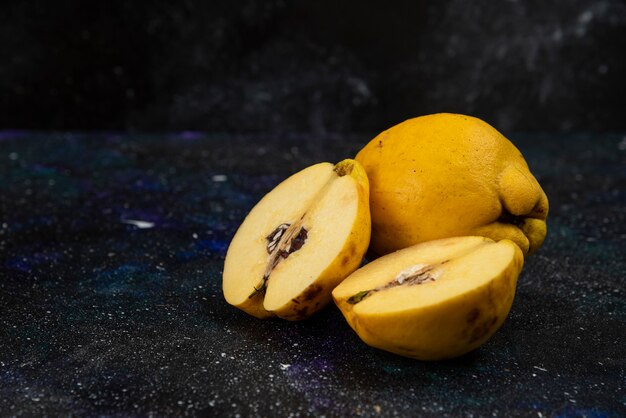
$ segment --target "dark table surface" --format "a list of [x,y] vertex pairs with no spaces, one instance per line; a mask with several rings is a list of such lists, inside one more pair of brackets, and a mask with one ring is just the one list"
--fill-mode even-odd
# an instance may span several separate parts
[[1,132],[0,141],[0,416],[76,415],[327,416],[625,416],[626,272],[626,135],[511,135],[550,197],[549,234],[543,248],[527,261],[518,283],[518,292],[507,322],[485,346],[459,359],[435,363],[414,361],[370,348],[359,340],[333,305],[305,322],[260,321],[226,304],[221,293],[221,271],[227,244],[245,215],[261,196],[289,174],[317,161],[336,161],[354,154],[372,135],[243,135],[184,133],[156,135],[84,134]]

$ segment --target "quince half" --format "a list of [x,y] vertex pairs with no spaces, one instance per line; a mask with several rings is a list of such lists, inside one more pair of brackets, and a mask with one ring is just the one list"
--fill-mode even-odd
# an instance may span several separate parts
[[522,268],[524,257],[518,246],[509,240],[495,241],[482,237],[456,237],[424,243],[383,256],[357,270],[332,291],[335,302],[352,328],[364,342],[374,347],[398,354],[423,360],[438,360],[456,357],[475,349],[489,339],[505,320],[513,302],[517,278]]
[[442,113],[410,119],[381,133],[365,146],[355,157],[365,168],[370,184],[370,205],[372,221],[371,251],[378,256],[419,243],[448,237],[476,235],[488,237],[497,240],[508,239],[516,243],[526,255],[535,252],[543,243],[546,233],[546,219],[548,212],[548,198],[533,175],[519,150],[506,138],[490,125],[474,117],[456,114]]
[[359,266],[368,247],[370,235],[369,192],[367,175],[359,163],[353,160],[345,160],[337,164],[322,163],[311,166],[289,177],[260,200],[247,216],[233,238],[226,255],[223,276],[223,292],[227,302],[258,318],[279,317],[290,320],[305,319],[331,301],[331,290]]

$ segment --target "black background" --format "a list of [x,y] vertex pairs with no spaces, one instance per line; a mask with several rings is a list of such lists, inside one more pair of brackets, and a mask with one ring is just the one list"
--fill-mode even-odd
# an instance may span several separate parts
[[[624,243],[626,236],[625,176],[626,4],[619,0],[525,1],[262,1],[0,1],[0,416],[184,416],[547,416],[626,417],[624,345],[626,325]],[[509,318],[489,342],[477,350],[451,362],[416,362],[364,345],[333,306],[304,322],[259,321],[225,303],[220,276],[228,243],[251,206],[288,174],[319,161],[337,161],[355,153],[375,133],[410,116],[448,110],[480,116],[507,133],[524,155],[550,199],[549,233],[541,250],[526,261]],[[136,219],[153,226],[137,227]]]
[[478,115],[502,130],[551,131],[617,131],[626,129],[625,103],[626,6],[622,0],[520,1],[346,1],[330,0],[308,1],[186,1],[132,1],[81,2],[73,1],[3,1],[0,16],[0,129],[85,130],[196,130],[242,132],[327,132],[378,131],[409,117],[443,111]]

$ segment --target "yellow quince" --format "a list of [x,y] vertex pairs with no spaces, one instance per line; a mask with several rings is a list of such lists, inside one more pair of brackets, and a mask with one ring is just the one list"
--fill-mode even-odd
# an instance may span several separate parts
[[363,168],[355,160],[344,160],[336,164],[322,163],[311,166],[289,177],[270,192],[252,209],[239,228],[229,246],[225,260],[222,283],[224,296],[227,302],[258,318],[278,317],[289,320],[306,319],[329,303],[332,289],[359,266],[368,247],[370,235],[370,222],[368,198],[368,182]]
[[364,342],[374,347],[398,354],[423,360],[438,360],[457,357],[478,347],[490,338],[504,322],[513,302],[516,284],[524,259],[520,248],[508,239],[496,242],[484,237],[456,237],[419,244],[381,257],[349,275],[332,293],[335,301],[349,324]]
[[519,151],[508,139],[487,123],[477,118],[458,114],[441,113],[410,119],[379,134],[358,153],[356,159],[365,169],[370,183],[370,207],[372,220],[371,251],[380,256],[422,242],[449,237],[474,235],[487,237],[497,241],[507,238],[517,244],[525,255],[531,254],[541,246],[546,234],[546,219],[548,212],[548,199]]

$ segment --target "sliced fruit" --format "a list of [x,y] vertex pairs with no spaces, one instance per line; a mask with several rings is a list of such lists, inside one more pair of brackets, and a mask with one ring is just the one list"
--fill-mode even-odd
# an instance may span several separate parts
[[268,194],[252,209],[235,235],[227,252],[223,275],[223,292],[227,302],[259,318],[275,316],[291,320],[305,319],[330,302],[332,289],[359,266],[370,241],[369,184],[363,168],[355,160],[345,160],[337,164],[322,163],[309,167],[289,177]]
[[456,237],[419,244],[379,258],[356,271],[333,290],[333,298],[349,324],[364,342],[374,347],[398,354],[423,360],[436,360],[456,357],[475,349],[489,339],[507,317],[514,298],[516,282],[524,261],[520,248],[510,240],[495,242],[488,238],[478,237]]

